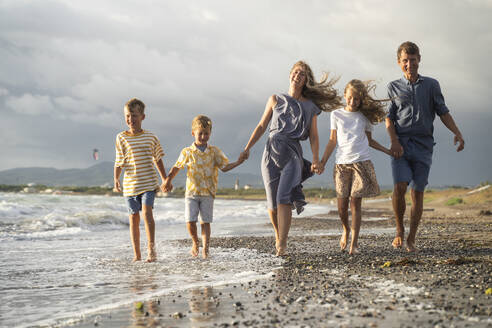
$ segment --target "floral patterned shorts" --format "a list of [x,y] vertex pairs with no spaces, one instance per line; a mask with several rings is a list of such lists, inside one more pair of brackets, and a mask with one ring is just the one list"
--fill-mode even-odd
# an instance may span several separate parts
[[339,198],[357,197],[357,198],[377,196],[380,192],[373,163],[369,160],[348,164],[336,164],[334,168],[334,179],[337,196]]

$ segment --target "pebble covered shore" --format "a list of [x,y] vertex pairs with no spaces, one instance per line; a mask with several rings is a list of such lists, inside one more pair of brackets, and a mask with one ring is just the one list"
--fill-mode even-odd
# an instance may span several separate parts
[[[339,229],[339,222],[331,217],[294,219],[289,244],[289,254],[269,278],[235,285],[202,288],[170,294],[143,303],[139,310],[133,306],[86,319],[80,326],[118,327],[122,326],[163,327],[410,327],[492,327],[492,220],[490,216],[479,218],[466,218],[458,221],[444,218],[425,219],[419,230],[418,243],[419,253],[413,254],[391,248],[392,233],[369,233],[370,228],[388,228],[395,227],[389,215],[387,219],[363,223],[360,239],[360,253],[353,257],[339,250],[339,235],[314,235],[315,231]],[[250,248],[262,253],[273,254],[273,237],[231,237],[212,239],[212,248]],[[190,244],[188,239],[176,243]]]

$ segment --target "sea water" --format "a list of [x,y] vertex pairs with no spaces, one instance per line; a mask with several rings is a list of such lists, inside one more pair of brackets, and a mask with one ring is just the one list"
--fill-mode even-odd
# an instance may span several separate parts
[[[86,315],[192,287],[209,286],[247,281],[264,277],[281,264],[282,260],[272,255],[258,253],[254,250],[244,249],[237,250],[212,247],[210,260],[192,259],[189,255],[189,247],[182,246],[175,240],[189,238],[183,221],[184,200],[176,198],[157,198],[154,207],[158,261],[154,263],[132,262],[133,253],[130,241],[127,209],[123,197],[0,193],[0,327],[21,327],[61,325],[76,321]],[[266,203],[261,201],[225,200],[217,199],[214,204],[214,222],[212,226],[212,236],[272,235],[272,230],[268,223]],[[308,216],[325,213],[331,209],[328,205],[309,204],[300,216]],[[146,256],[146,239],[142,219],[141,234],[142,256]]]

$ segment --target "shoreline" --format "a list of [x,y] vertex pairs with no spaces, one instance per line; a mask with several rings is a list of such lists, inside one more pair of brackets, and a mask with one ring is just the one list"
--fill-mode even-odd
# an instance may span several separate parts
[[[472,215],[448,217],[437,209],[425,212],[417,240],[418,253],[412,254],[391,248],[392,233],[370,233],[373,228],[394,228],[394,220],[385,202],[362,206],[372,214],[376,211],[384,218],[376,221],[363,221],[360,236],[360,254],[353,256],[340,252],[338,246],[339,235],[313,235],[320,231],[341,229],[334,213],[309,218],[294,218],[289,239],[289,252],[280,268],[275,269],[270,278],[220,286],[203,286],[160,296],[151,300],[142,300],[141,306],[137,303],[86,317],[75,327],[110,327],[133,326],[160,327],[232,327],[236,326],[267,327],[303,326],[318,327],[390,327],[397,326],[448,327],[492,327],[492,296],[486,293],[492,285],[492,217],[476,215],[477,209],[470,210]],[[226,237],[214,238],[212,234],[211,247],[212,261],[214,248],[249,248],[265,254],[273,254],[274,237]],[[175,241],[190,247],[190,240]]]

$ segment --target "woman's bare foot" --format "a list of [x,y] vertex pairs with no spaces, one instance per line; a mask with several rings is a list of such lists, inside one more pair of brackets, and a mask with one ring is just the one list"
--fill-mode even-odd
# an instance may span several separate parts
[[287,254],[287,252],[286,247],[279,246],[277,250],[276,256],[286,256]]
[[199,247],[197,243],[193,243],[192,247],[190,251],[191,256],[193,257],[197,257],[199,253]]
[[360,253],[360,252],[357,246],[351,246],[349,251],[349,255],[355,255]]
[[393,248],[397,249],[398,248],[402,248],[403,244],[403,240],[402,236],[398,236],[398,234],[394,239],[392,243]]
[[137,257],[135,256],[132,261],[133,262],[137,262],[141,260],[141,257]]

